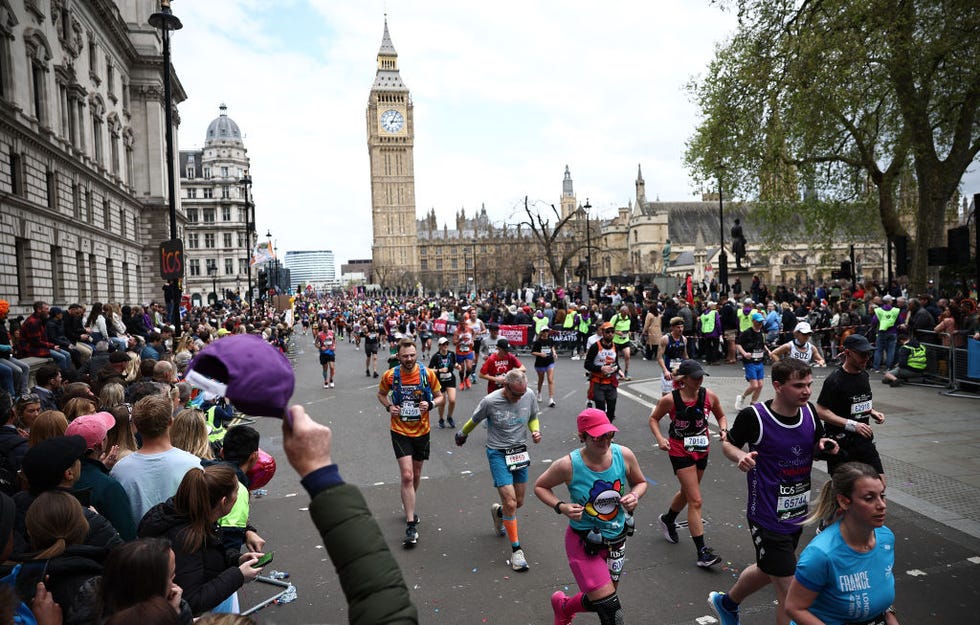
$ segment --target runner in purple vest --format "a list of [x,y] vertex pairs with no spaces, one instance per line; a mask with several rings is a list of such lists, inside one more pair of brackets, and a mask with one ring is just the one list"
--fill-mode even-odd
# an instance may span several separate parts
[[812,375],[809,364],[797,359],[785,359],[773,364],[771,377],[776,396],[770,401],[752,404],[738,413],[723,443],[723,453],[747,475],[748,495],[746,506],[748,523],[756,551],[756,563],[744,569],[735,584],[727,593],[711,592],[707,600],[719,617],[721,625],[739,624],[738,605],[750,595],[770,583],[774,585],[778,600],[776,619],[778,625],[789,625],[789,619],[785,610],[786,595],[796,567],[796,550],[802,530],[801,524],[807,515],[811,496],[810,478],[814,456],[819,448],[836,454],[837,443],[825,437],[822,424],[809,400],[811,395]]

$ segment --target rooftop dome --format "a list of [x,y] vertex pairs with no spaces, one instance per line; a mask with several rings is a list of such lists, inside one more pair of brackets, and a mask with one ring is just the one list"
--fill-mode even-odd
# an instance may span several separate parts
[[210,123],[207,130],[205,144],[207,145],[217,141],[231,141],[243,145],[241,132],[237,124],[226,115],[227,106],[223,102],[219,107],[220,111],[220,115]]

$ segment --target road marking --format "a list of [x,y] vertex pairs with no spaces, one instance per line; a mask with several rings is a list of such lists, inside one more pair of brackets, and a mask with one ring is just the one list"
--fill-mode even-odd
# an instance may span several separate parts
[[655,406],[655,404],[651,403],[637,395],[628,392],[621,389],[619,389],[618,394],[623,396],[651,409],[652,410]]
[[912,576],[923,576],[927,575],[924,571],[917,569],[914,569],[906,571],[906,574]]

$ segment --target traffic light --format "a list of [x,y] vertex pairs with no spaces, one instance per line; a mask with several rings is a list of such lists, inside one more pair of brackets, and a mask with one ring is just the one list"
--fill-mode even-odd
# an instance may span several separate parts
[[257,282],[259,294],[260,298],[264,298],[267,292],[268,288],[268,275],[265,269],[259,269],[257,277]]

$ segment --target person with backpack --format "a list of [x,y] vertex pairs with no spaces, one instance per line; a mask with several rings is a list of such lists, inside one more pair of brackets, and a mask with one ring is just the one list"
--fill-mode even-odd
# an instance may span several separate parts
[[443,402],[440,383],[435,372],[416,363],[416,347],[414,339],[400,339],[397,346],[397,356],[399,364],[386,371],[380,378],[377,396],[379,401],[389,414],[392,444],[400,472],[401,498],[406,518],[405,548],[410,549],[417,545],[419,517],[416,513],[416,496],[420,483],[423,463],[430,457],[430,424],[429,413]]

